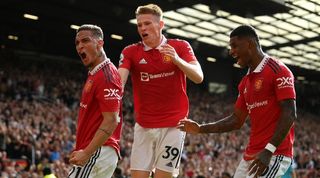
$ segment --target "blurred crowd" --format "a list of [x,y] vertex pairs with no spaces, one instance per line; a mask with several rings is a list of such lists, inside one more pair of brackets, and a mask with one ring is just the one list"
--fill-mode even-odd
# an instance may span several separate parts
[[[66,178],[71,165],[68,162],[68,155],[72,151],[75,141],[76,120],[81,89],[87,74],[80,61],[72,60],[54,60],[47,57],[33,55],[22,57],[9,52],[0,53],[0,153],[0,178],[43,178],[49,169],[57,178]],[[249,124],[246,123],[241,130],[222,134],[194,135],[187,135],[181,163],[179,178],[227,178],[232,176],[241,158],[250,131]],[[297,90],[297,101],[310,107],[298,107],[298,119],[295,126],[296,130],[294,149],[295,153],[293,168],[299,178],[307,178],[320,177],[320,127],[318,123],[320,119],[317,112],[320,110],[319,97],[312,92],[320,93],[319,87],[313,87],[311,93],[307,93],[309,87],[298,83]],[[211,94],[197,86],[189,85],[188,93],[190,100],[190,109],[189,118],[202,122],[212,122],[224,116],[232,111],[235,96]],[[121,178],[130,177],[129,165],[134,123],[133,112],[133,103],[130,84],[126,88],[123,100],[123,108],[124,121],[121,145],[121,159],[114,175],[115,178]]]

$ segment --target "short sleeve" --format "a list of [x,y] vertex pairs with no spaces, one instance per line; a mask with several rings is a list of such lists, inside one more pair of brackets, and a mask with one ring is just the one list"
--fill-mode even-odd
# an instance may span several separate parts
[[197,61],[197,59],[191,46],[187,41],[183,40],[181,40],[178,46],[178,48],[175,48],[176,52],[178,53],[179,57],[185,60],[186,62]]
[[294,85],[294,77],[292,73],[285,65],[281,65],[281,70],[275,77],[273,82],[275,83],[274,85],[274,89],[276,94],[277,100],[280,101],[286,99],[295,99],[296,97],[296,95]]
[[129,70],[130,70],[131,66],[131,64],[132,52],[131,52],[132,50],[130,46],[129,46],[125,48],[124,48],[121,53],[120,56],[119,64],[119,68],[125,68]]
[[112,80],[107,80],[109,79],[98,81],[96,92],[96,98],[98,101],[101,112],[119,112],[121,103],[122,95],[121,82],[119,77],[117,76],[118,77],[113,76]]

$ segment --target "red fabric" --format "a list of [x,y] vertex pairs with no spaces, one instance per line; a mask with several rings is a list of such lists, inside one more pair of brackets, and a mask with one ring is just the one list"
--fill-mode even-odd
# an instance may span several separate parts
[[116,129],[111,136],[105,143],[104,145],[113,147],[117,152],[120,157],[120,148],[119,143],[122,125],[122,110],[121,105],[122,91],[122,87],[121,80],[116,68],[112,63],[109,63],[92,75],[90,73],[83,89],[82,94],[80,105],[78,121],[76,140],[76,150],[83,149],[90,143],[93,138],[103,119],[102,112],[119,112],[120,121]]
[[[249,142],[245,151],[244,160],[250,160],[256,154],[263,149],[273,136],[278,122],[281,110],[279,102],[285,99],[295,99],[294,78],[290,70],[282,63],[272,58],[268,57],[265,61],[261,61],[264,63],[261,71],[249,73],[243,78],[238,87],[239,91],[239,95],[236,103],[236,107],[248,112],[251,124],[251,129]],[[283,142],[278,146],[276,152],[273,154],[280,155],[284,155],[292,158],[293,152],[294,128],[292,127]]]
[[[119,68],[127,68],[130,72],[133,86],[135,119],[142,127],[148,128],[152,128],[175,127],[179,121],[188,115],[189,109],[189,103],[186,91],[186,76],[172,61],[161,54],[158,49],[151,49],[145,52],[143,43],[137,43],[127,47],[122,51]],[[188,62],[195,61],[197,60],[189,43],[185,41],[173,39],[168,39],[167,43],[174,47],[179,57]]]

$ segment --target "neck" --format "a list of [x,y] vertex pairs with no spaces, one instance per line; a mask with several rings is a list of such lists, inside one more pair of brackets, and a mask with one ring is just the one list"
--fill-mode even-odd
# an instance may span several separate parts
[[152,42],[148,44],[149,43],[145,43],[148,47],[153,48],[154,48],[158,47],[161,43],[162,39],[162,34],[159,39],[158,37],[157,40]]
[[106,60],[107,57],[106,56],[104,51],[102,50],[101,52],[97,54],[96,58],[96,62],[92,65],[88,67],[89,71],[90,71],[95,68],[95,67],[101,63]]
[[255,69],[260,63],[263,59],[265,55],[265,53],[260,49],[258,50],[257,51],[255,55],[253,55],[253,56],[251,65],[249,65],[250,71],[254,71]]

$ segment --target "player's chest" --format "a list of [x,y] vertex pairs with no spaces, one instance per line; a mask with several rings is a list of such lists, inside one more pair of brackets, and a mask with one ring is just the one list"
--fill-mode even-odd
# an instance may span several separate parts
[[87,103],[88,103],[94,98],[93,94],[94,95],[95,86],[95,82],[94,80],[89,78],[84,85],[82,92],[81,101]]
[[133,64],[134,70],[139,71],[149,72],[154,73],[152,72],[167,71],[172,71],[176,69],[176,67],[173,63],[171,58],[162,54],[157,50],[153,49],[153,50],[141,52],[139,55],[137,55],[133,61]]
[[246,101],[251,102],[249,101],[253,101],[267,99],[271,96],[274,95],[273,85],[271,80],[268,78],[264,76],[258,75],[254,76],[248,76],[246,80],[245,80],[243,93]]

